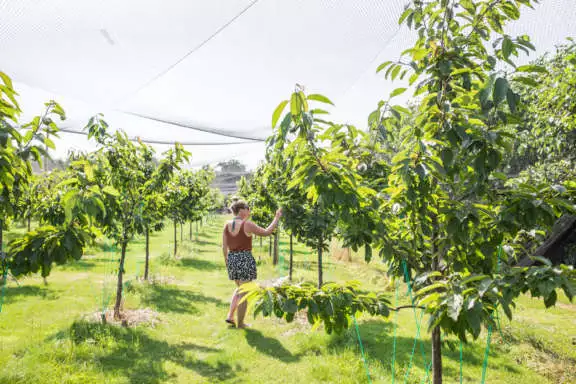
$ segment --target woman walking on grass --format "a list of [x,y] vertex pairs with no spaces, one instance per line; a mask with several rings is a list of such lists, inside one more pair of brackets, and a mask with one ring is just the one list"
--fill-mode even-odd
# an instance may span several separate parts
[[[245,302],[238,304],[243,296],[239,288],[244,284],[257,278],[256,262],[252,254],[252,235],[265,236],[271,235],[277,225],[283,211],[279,208],[274,219],[268,228],[264,229],[248,220],[250,216],[250,207],[243,201],[238,201],[232,204],[231,209],[235,217],[226,223],[223,232],[223,241],[222,245],[224,257],[228,273],[229,279],[235,281],[237,287],[233,294],[229,311],[226,322],[239,328],[246,328],[244,321],[248,304]],[[237,323],[234,322],[234,314],[237,310]]]

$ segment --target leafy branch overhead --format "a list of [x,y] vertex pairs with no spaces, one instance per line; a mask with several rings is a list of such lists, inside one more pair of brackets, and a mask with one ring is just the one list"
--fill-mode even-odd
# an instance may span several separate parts
[[[398,21],[416,31],[415,45],[405,50],[399,60],[385,62],[377,68],[388,80],[407,79],[409,86],[397,88],[369,115],[367,132],[328,120],[327,112],[314,104],[332,105],[328,97],[305,94],[300,86],[276,108],[272,117],[273,133],[267,142],[266,163],[256,177],[288,209],[285,221],[301,240],[312,246],[336,237],[355,249],[364,247],[367,262],[375,252],[389,265],[391,275],[413,279],[416,292],[413,305],[424,308],[430,316],[436,383],[441,375],[440,333],[454,334],[464,341],[478,336],[482,327],[492,327],[498,307],[511,317],[516,297],[527,292],[542,299],[547,307],[555,304],[559,288],[571,299],[574,295],[572,267],[550,265],[544,258],[537,261],[544,265],[521,269],[515,265],[524,252],[516,240],[524,233],[549,231],[559,216],[574,211],[570,182],[543,177],[508,180],[513,150],[519,143],[518,131],[529,129],[542,140],[551,135],[542,134],[544,126],[570,127],[570,116],[559,107],[569,106],[573,89],[563,85],[561,76],[570,77],[562,68],[573,68],[573,47],[563,50],[564,62],[551,68],[564,93],[553,99],[555,89],[540,94],[536,88],[547,83],[549,60],[516,67],[516,58],[535,49],[528,36],[509,36],[503,26],[519,18],[522,7],[538,3],[530,0],[445,0],[429,2],[411,1]],[[350,290],[346,299],[342,299],[345,288],[321,287],[291,286],[261,290],[255,293],[256,311],[292,320],[294,311],[306,308],[309,316],[317,314],[329,330],[348,327],[353,305],[360,305]],[[394,99],[413,90],[410,105],[394,105]],[[540,98],[548,102],[548,114],[533,101]],[[330,301],[329,310],[313,307]],[[574,148],[562,145],[563,154]],[[532,128],[537,120],[539,132]],[[307,229],[299,234],[297,226]]]

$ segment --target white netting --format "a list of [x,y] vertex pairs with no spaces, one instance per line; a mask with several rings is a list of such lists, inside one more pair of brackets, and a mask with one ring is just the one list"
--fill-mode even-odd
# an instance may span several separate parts
[[[391,84],[375,74],[375,68],[383,61],[396,58],[413,40],[413,32],[398,27],[397,20],[407,0],[215,0],[209,1],[113,0],[0,0],[0,68],[14,78],[22,94],[24,110],[30,115],[39,113],[42,102],[53,96],[63,104],[70,117],[64,128],[79,131],[89,116],[103,111],[113,127],[125,128],[129,135],[160,141],[176,141],[210,144],[191,147],[196,164],[212,163],[235,156],[253,167],[263,156],[263,143],[237,143],[268,136],[272,111],[280,100],[288,97],[296,82],[305,85],[307,90],[325,94],[336,102],[335,118],[363,126],[367,115],[390,90],[400,84]],[[512,35],[529,34],[539,50],[530,58],[549,50],[569,36],[576,36],[576,0],[546,0],[534,10],[523,9],[521,20],[507,28]],[[90,149],[84,137],[63,132],[57,155],[62,156],[70,147]],[[125,115],[123,110],[177,125]],[[188,127],[201,127],[203,131],[192,130]]]

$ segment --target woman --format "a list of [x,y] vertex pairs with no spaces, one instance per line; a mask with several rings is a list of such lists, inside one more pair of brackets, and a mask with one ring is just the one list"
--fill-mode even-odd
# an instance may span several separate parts
[[[277,225],[282,213],[282,209],[277,210],[274,220],[265,230],[247,219],[250,217],[250,207],[243,201],[238,201],[232,204],[231,209],[235,217],[230,221],[226,223],[223,232],[223,253],[228,273],[229,279],[234,280],[237,286],[232,297],[230,308],[226,321],[228,323],[239,328],[246,328],[244,321],[247,307],[247,303],[238,304],[243,295],[239,290],[240,286],[257,278],[256,263],[254,258],[251,253],[252,247],[252,235],[265,236],[271,235]],[[234,321],[234,314],[237,309],[237,325]]]

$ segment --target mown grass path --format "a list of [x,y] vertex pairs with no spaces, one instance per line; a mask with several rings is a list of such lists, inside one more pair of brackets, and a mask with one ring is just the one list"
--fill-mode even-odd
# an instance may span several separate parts
[[[159,313],[160,321],[153,327],[144,325],[127,328],[93,323],[85,319],[85,315],[96,312],[108,301],[111,308],[114,288],[115,255],[94,249],[78,263],[54,269],[46,287],[40,277],[32,277],[8,282],[3,310],[0,314],[0,383],[202,383],[206,382],[253,383],[366,383],[367,379],[354,329],[343,335],[328,335],[301,322],[290,324],[274,319],[250,319],[253,328],[245,331],[228,328],[224,322],[233,285],[228,281],[219,244],[224,217],[218,217],[214,223],[202,227],[198,241],[185,240],[179,261],[168,254],[172,248],[170,229],[152,238],[151,276],[159,283],[146,285],[135,278],[143,274],[144,246],[142,238],[130,245],[126,270],[127,288],[125,308],[149,308]],[[504,343],[499,333],[493,334],[487,383],[535,383],[576,382],[576,306],[562,298],[558,307],[546,311],[540,302],[522,298],[513,324],[503,319]],[[364,316],[358,320],[373,382],[391,383],[391,363],[393,339],[393,320]],[[357,257],[352,263],[326,259],[326,281],[360,280],[367,290],[387,290],[392,299],[394,294],[385,275],[385,268],[377,263],[366,265]],[[413,311],[403,311],[399,316],[395,373],[397,383],[404,382],[416,333]],[[480,383],[485,343],[485,334],[478,340],[464,347],[464,383]],[[299,245],[295,253],[295,279],[315,279],[315,256]],[[255,257],[260,260],[259,280],[275,279],[285,274],[283,268],[269,265],[267,248],[259,249],[259,241],[255,241]],[[459,349],[456,343],[454,351],[444,348],[445,383],[459,382]],[[421,383],[425,373],[422,353],[418,346],[407,383]],[[426,357],[430,356],[429,341],[424,318],[423,336]],[[287,240],[282,238],[281,247],[287,265]],[[400,292],[403,302],[408,300],[403,286]]]

